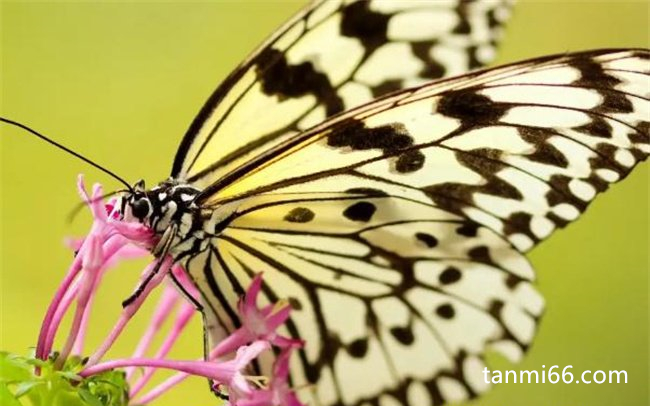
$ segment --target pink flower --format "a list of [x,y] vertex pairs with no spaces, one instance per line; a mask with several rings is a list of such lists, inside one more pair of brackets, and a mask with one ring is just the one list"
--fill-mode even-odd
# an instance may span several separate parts
[[[51,351],[54,339],[63,316],[72,302],[65,297],[71,288],[83,293],[82,297],[77,297],[77,308],[75,318],[65,348],[70,347],[69,342],[74,343],[79,333],[82,318],[90,301],[90,297],[94,289],[94,280],[106,265],[120,257],[122,251],[130,245],[135,244],[141,247],[152,247],[155,243],[154,233],[150,230],[145,230],[141,224],[123,223],[116,219],[114,215],[114,202],[108,207],[104,206],[101,198],[102,194],[102,186],[96,185],[93,189],[92,197],[87,195],[81,175],[78,180],[78,189],[81,196],[91,210],[94,220],[89,235],[78,245],[77,253],[73,262],[49,306],[42,324],[36,351],[37,358],[45,359]],[[121,227],[120,231],[116,227],[117,223]],[[62,358],[68,355],[64,353]],[[72,287],[76,284],[77,288]]]
[[[290,353],[296,348],[302,346],[302,341],[282,336],[276,332],[289,318],[291,309],[287,302],[281,302],[260,308],[256,304],[262,285],[262,273],[256,276],[238,306],[242,326],[216,346],[211,352],[208,360],[171,360],[166,357],[196,311],[169,280],[148,327],[131,357],[104,361],[104,356],[121,334],[152,291],[172,275],[185,294],[197,301],[201,296],[185,270],[169,257],[157,259],[146,267],[141,276],[137,294],[124,307],[121,315],[106,339],[89,358],[79,375],[86,377],[117,368],[125,368],[131,388],[130,399],[136,398],[139,405],[150,402],[190,375],[211,379],[218,388],[226,388],[231,406],[302,406],[288,382]],[[70,240],[69,244],[76,252],[76,256],[47,311],[39,336],[36,355],[46,360],[52,351],[54,340],[63,318],[76,300],[76,306],[71,327],[64,346],[54,366],[60,369],[73,349],[81,353],[85,334],[89,321],[89,311],[103,275],[110,267],[125,259],[147,255],[157,242],[156,234],[143,224],[123,220],[115,198],[106,204],[102,203],[102,188],[96,184],[90,197],[80,176],[78,184],[79,193],[93,214],[93,223],[89,234],[82,240]],[[273,368],[273,375],[267,379],[247,376],[246,371],[254,360],[274,347],[280,351]],[[176,375],[142,395],[140,393],[158,368],[178,371]],[[171,328],[152,359],[145,357],[156,336],[160,334],[163,325],[177,311]],[[135,373],[135,367],[144,368],[144,374],[138,378]],[[268,386],[259,383],[268,380]]]
[[85,377],[105,371],[123,367],[138,366],[161,368],[174,370],[211,379],[224,385],[237,395],[241,396],[252,392],[252,388],[248,383],[242,372],[250,363],[264,351],[270,349],[270,343],[263,341],[258,341],[248,346],[243,346],[238,349],[236,356],[233,360],[221,362],[170,360],[139,358],[133,358],[108,361],[94,366],[88,367],[81,371],[80,376]]
[[293,351],[293,347],[287,347],[277,356],[274,366],[274,372],[269,387],[266,389],[255,391],[248,399],[244,399],[238,402],[236,406],[301,406],[302,404],[298,399],[295,393],[288,383],[289,369],[289,360],[290,356]]
[[258,308],[256,302],[262,286],[262,275],[260,272],[253,280],[243,299],[240,300],[238,308],[242,322],[242,326],[216,346],[211,355],[212,359],[232,351],[239,346],[251,341],[260,340],[265,340],[278,347],[287,347],[297,345],[302,345],[302,341],[292,339],[279,335],[276,331],[280,326],[284,324],[289,317],[291,308],[287,302],[268,305],[263,308]]

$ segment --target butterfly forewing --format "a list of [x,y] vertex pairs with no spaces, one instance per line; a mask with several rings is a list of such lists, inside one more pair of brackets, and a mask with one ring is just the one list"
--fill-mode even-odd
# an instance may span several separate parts
[[209,197],[207,203],[212,199],[261,193],[342,192],[342,188],[363,188],[373,184],[381,190],[407,194],[415,200],[431,203],[484,225],[507,238],[523,252],[578,216],[597,193],[606,189],[608,184],[621,179],[650,152],[648,141],[648,52],[641,50],[627,51],[597,51],[542,59],[467,76],[466,83],[458,79],[410,90],[352,111],[319,128],[281,157],[242,177],[231,186]]
[[175,161],[172,176],[178,179],[186,179],[200,186],[207,186],[233,168],[291,136],[310,127],[337,113],[370,101],[383,94],[434,79],[459,74],[484,65],[493,59],[497,42],[510,9],[510,2],[505,0],[473,2],[456,0],[446,1],[348,1],[324,0],[315,2],[299,13],[264,44],[217,89],[185,135]]

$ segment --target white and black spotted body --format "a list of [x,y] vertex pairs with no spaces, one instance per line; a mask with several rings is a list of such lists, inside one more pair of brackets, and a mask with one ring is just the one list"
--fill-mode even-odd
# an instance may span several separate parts
[[200,217],[200,208],[193,202],[200,191],[188,184],[183,184],[170,178],[149,190],[145,190],[143,180],[136,183],[133,188],[133,192],[126,195],[123,201],[130,211],[123,210],[127,216],[131,215],[160,235],[173,224],[178,226],[178,235],[182,238],[202,229],[202,221]]
[[[287,297],[295,308],[282,333],[307,340],[305,348],[291,361],[291,377],[296,388],[309,384],[299,395],[310,404],[326,406],[427,406],[473,398],[487,389],[482,373],[484,353],[491,348],[514,361],[520,360],[534,338],[545,303],[534,287],[535,273],[523,254],[582,214],[596,195],[624,177],[650,153],[650,52],[644,49],[604,50],[549,56],[445,79],[488,61],[489,52],[476,49],[494,45],[508,9],[507,2],[344,2],[316,2],[287,24],[218,88],[185,135],[173,166],[172,179],[143,194],[153,208],[141,219],[162,235],[174,223],[179,231],[170,252],[183,265],[201,293],[207,339],[210,343],[240,325],[235,305],[256,273],[264,272],[264,298],[270,302]],[[389,91],[434,78],[439,80],[371,100]],[[441,24],[426,39],[418,37],[432,20]],[[336,49],[344,49],[352,63],[347,69]],[[390,64],[390,57],[372,58],[382,51],[399,62]],[[126,199],[133,212],[137,199]]]
[[212,210],[205,212],[194,202],[200,191],[188,184],[169,179],[149,190],[145,190],[143,180],[134,185],[133,191],[122,197],[122,211],[124,219],[137,221],[149,227],[162,239],[166,231],[170,229],[174,230],[169,249],[165,254],[171,254],[178,262],[184,255],[199,252],[205,248],[208,237],[216,234],[217,212]]

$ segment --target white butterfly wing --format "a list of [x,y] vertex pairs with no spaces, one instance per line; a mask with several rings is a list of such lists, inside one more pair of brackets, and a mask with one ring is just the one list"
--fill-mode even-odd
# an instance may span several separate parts
[[254,273],[265,271],[265,294],[269,301],[289,296],[296,308],[285,333],[308,340],[306,347],[294,362],[292,376],[296,383],[313,383],[312,401],[325,405],[388,404],[418,406],[471,398],[486,389],[482,373],[484,352],[491,347],[517,361],[533,339],[544,302],[531,285],[534,273],[521,253],[576,218],[596,195],[623,177],[650,152],[650,66],[648,50],[604,50],[541,58],[431,84],[397,94],[344,114],[280,146],[232,178],[205,190],[202,204],[215,206],[226,201],[241,201],[233,222],[212,242],[212,249],[190,260],[186,267],[206,294],[210,333],[238,324],[233,306]]
[[537,321],[543,310],[543,300],[531,285],[534,274],[526,259],[501,237],[485,227],[436,207],[397,196],[380,195],[368,196],[366,191],[353,191],[348,194],[331,195],[321,194],[269,195],[257,197],[242,205],[235,219],[214,242],[211,250],[191,260],[188,267],[194,279],[212,290],[205,292],[219,327],[229,330],[238,322],[232,306],[256,273],[264,271],[264,294],[271,301],[287,297],[295,308],[284,334],[306,339],[306,347],[292,360],[292,383],[298,387],[314,383],[313,388],[300,391],[304,400],[312,404],[333,405],[357,405],[367,401],[371,404],[434,405],[473,397],[487,389],[482,373],[484,353],[489,347],[514,360],[519,360],[534,336]]
[[323,0],[314,2],[296,15],[256,51],[216,89],[186,133],[177,154],[172,172],[173,178],[186,180],[200,187],[207,186],[232,168],[298,132],[321,122],[327,117],[367,102],[385,93],[435,79],[462,73],[490,62],[493,58],[503,22],[508,18],[510,6],[507,0],[470,2],[457,0],[380,1],[351,1]]
[[205,202],[263,193],[341,192],[341,188],[377,187],[381,190],[438,206],[489,227],[509,240],[521,251],[526,251],[553,231],[576,219],[594,197],[611,183],[621,179],[650,152],[648,141],[649,95],[648,50],[604,50],[541,58],[415,88],[346,113],[285,145],[264,161],[250,163],[251,168],[228,187],[206,189]]

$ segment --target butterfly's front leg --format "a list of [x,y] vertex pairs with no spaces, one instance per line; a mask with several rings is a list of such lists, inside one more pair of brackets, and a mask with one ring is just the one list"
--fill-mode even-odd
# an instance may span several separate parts
[[144,278],[137,287],[133,294],[122,302],[122,306],[126,307],[133,303],[145,290],[147,286],[158,273],[160,271],[163,261],[167,256],[178,231],[178,227],[176,224],[172,223],[164,232],[161,238],[152,251],[152,253],[157,259],[156,265]]

